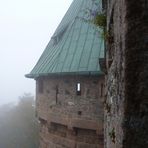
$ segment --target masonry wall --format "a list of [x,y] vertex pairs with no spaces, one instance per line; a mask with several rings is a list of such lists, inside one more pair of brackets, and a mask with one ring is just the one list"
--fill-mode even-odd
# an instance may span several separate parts
[[107,47],[106,52],[106,62],[107,72],[106,76],[105,107],[105,148],[148,148],[148,143],[147,141],[148,137],[148,127],[147,129],[148,121],[148,0],[137,0],[139,1],[131,0],[119,0],[121,1],[113,0],[107,0],[107,30],[110,36],[106,42]]
[[[44,77],[37,80],[37,112],[41,127],[40,130],[40,148],[103,148],[103,101],[102,96],[103,98],[104,81],[103,77],[95,76],[57,76],[53,77]],[[77,83],[80,83],[81,88],[81,92],[77,93],[76,88]]]

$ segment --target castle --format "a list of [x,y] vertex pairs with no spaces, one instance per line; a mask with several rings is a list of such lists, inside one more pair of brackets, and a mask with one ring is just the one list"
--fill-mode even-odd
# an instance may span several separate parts
[[[147,148],[148,146],[148,95],[148,19],[148,0],[97,0],[74,0],[59,26],[50,41],[34,69],[26,76],[35,79],[37,88],[37,112],[41,127],[40,134],[40,148],[104,148]],[[93,24],[88,21],[92,16],[84,10],[91,12],[97,11],[101,12],[102,8],[106,12],[107,20],[106,30],[107,32],[107,37],[104,42],[100,34],[102,30],[99,27],[95,28]]]
[[101,36],[102,29],[98,28],[88,21],[93,17],[89,12],[101,11],[102,6],[101,0],[94,1],[90,0],[74,0],[55,32],[35,67],[27,77],[36,79],[36,103],[37,115],[40,122],[40,148],[85,148],[103,148],[103,105],[104,83],[104,77],[102,71],[100,70],[99,59],[104,57],[104,42]]

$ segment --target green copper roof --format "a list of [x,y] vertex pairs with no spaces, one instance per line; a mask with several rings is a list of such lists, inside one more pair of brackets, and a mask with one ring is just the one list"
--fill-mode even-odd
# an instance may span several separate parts
[[[31,72],[31,73],[26,75],[26,77],[33,78],[39,77],[40,76],[44,76],[52,74],[97,74],[101,73],[99,63],[99,58],[102,58],[104,55],[104,45],[101,33],[102,30],[98,28],[88,21],[86,21],[92,18],[91,12],[96,11],[101,11],[102,5],[101,0],[74,0],[71,5],[69,9],[62,20],[52,37],[46,48],[41,56],[39,60]],[[100,10],[98,10],[98,5],[99,7]]]

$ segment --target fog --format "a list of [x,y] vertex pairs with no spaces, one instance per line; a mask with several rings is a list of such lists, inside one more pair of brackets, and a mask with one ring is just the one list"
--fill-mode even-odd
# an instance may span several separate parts
[[0,104],[4,104],[10,102],[16,102],[21,95],[25,92],[31,92],[34,96],[35,90],[35,81],[30,79],[25,78],[24,75],[30,72],[34,66],[43,51],[50,39],[50,38],[67,10],[72,1],[73,0],[12,0],[0,0],[0,59],[0,100]]
[[39,126],[37,118],[35,118],[35,114],[34,97],[29,94],[23,94],[25,95],[21,96],[19,101],[17,105],[12,104],[14,103],[8,103],[10,104],[0,106],[0,121],[1,119],[0,126],[0,148],[38,148],[39,142]]

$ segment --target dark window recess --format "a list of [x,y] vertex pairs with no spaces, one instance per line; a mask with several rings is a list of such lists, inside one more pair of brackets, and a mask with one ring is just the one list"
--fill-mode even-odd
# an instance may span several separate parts
[[104,86],[105,85],[101,84],[100,93],[100,97],[103,97],[103,90]]
[[39,80],[38,87],[38,91],[39,93],[43,93],[43,80]]
[[61,135],[59,136],[65,137],[67,132],[67,126],[57,123],[53,122],[52,121],[48,127],[48,132],[51,133],[57,133],[57,132]]
[[78,111],[78,115],[82,115],[82,111]]
[[39,122],[43,125],[47,124],[47,121],[46,120],[39,117]]
[[[74,127],[75,135],[80,136],[80,137],[85,135],[96,136],[96,131],[94,130],[89,129],[85,129]],[[94,141],[94,139],[90,139],[93,141],[91,143],[95,142]]]
[[81,95],[81,84],[79,83],[77,83],[76,88],[76,93],[77,95]]
[[56,105],[58,102],[58,94],[59,92],[58,85],[56,85]]

